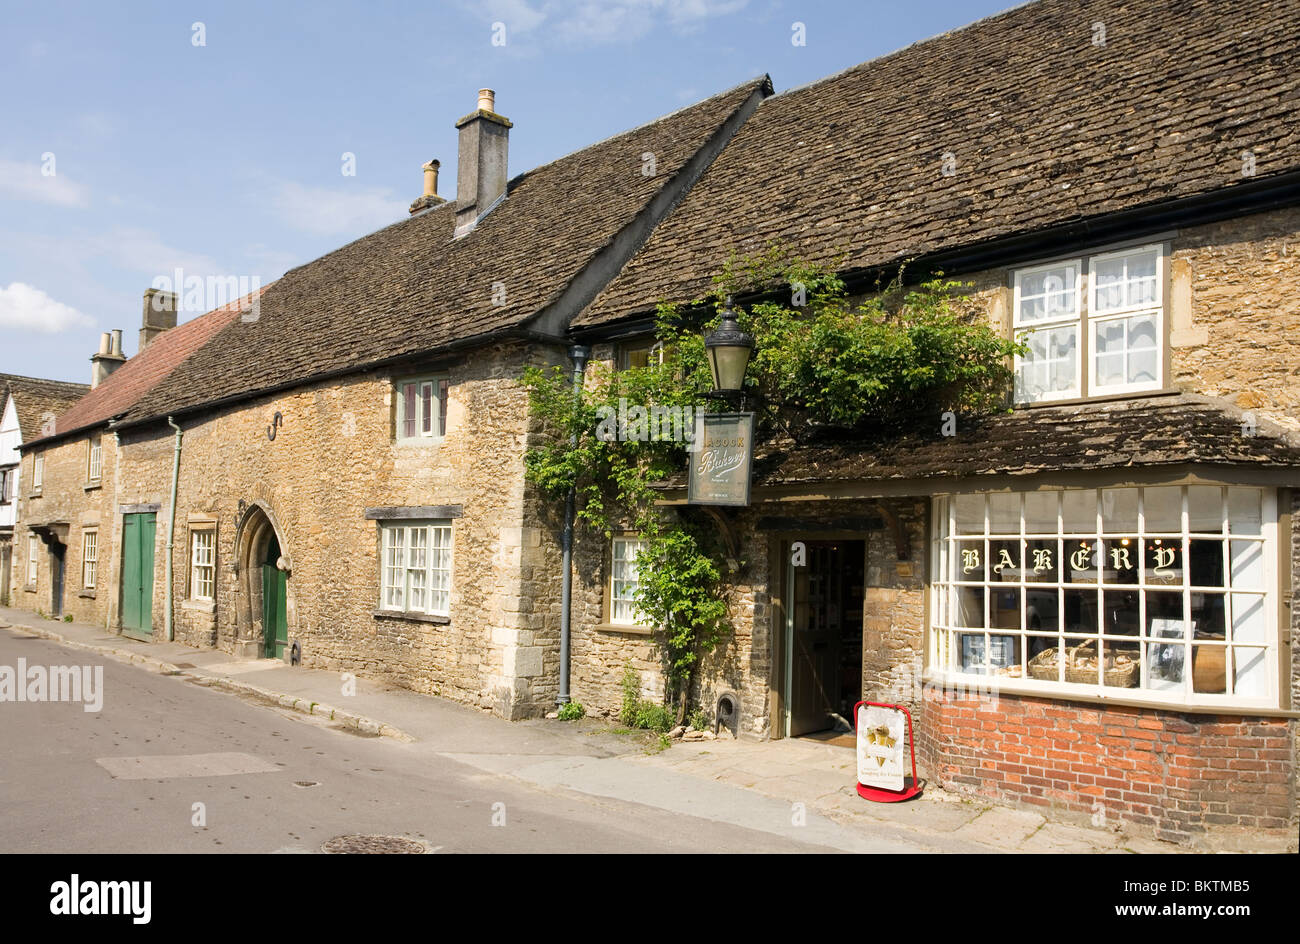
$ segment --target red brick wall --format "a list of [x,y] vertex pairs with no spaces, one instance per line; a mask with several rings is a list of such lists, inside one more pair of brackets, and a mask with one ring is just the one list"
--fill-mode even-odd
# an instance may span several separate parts
[[1116,820],[1151,828],[1159,838],[1188,844],[1215,827],[1250,827],[1295,833],[1296,794],[1292,720],[1184,714],[1145,708],[1111,706],[1095,708],[1036,698],[1003,696],[982,700],[935,691],[926,693],[926,722],[917,735],[918,750],[930,775],[949,788],[1031,805],[1090,814],[1095,822]]

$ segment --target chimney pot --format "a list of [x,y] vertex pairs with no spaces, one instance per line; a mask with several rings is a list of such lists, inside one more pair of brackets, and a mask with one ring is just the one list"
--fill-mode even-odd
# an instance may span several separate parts
[[98,353],[106,355],[111,353],[111,336],[109,332],[103,332],[101,335],[100,347]]
[[424,189],[423,196],[428,197],[432,196],[437,197],[437,185],[440,162],[435,159],[424,164],[422,168],[424,172]]
[[90,358],[92,363],[91,382],[92,389],[97,387],[101,383],[114,371],[124,363],[126,359],[121,350],[121,329],[115,329],[110,333],[106,332],[102,333],[98,352]]
[[113,329],[111,333],[111,348],[110,353],[116,357],[124,357],[122,347],[122,329]]
[[495,112],[494,102],[495,92],[491,89],[480,89],[478,93],[478,109],[490,112]]

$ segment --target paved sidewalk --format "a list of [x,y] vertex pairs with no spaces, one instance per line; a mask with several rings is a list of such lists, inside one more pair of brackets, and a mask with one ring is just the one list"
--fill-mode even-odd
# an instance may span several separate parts
[[854,750],[805,740],[679,742],[659,753],[599,720],[508,722],[464,706],[358,677],[354,694],[345,694],[344,678],[337,672],[296,667],[269,660],[235,662],[228,653],[163,642],[141,642],[85,624],[56,622],[25,611],[0,608],[0,628],[42,636],[64,645],[311,717],[315,721],[363,735],[390,737],[427,753],[477,767],[490,777],[508,776],[543,790],[639,803],[685,815],[700,816],[853,852],[1024,852],[1181,852],[1180,847],[1106,829],[1054,822],[1039,814],[949,794],[931,785],[921,798],[903,803],[875,805],[856,795]]

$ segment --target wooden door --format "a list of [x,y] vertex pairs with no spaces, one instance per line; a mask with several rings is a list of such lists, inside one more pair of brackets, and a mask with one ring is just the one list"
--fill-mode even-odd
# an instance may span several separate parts
[[264,654],[267,658],[282,659],[287,643],[287,574],[276,565],[280,555],[278,541],[273,538],[270,543],[266,557],[262,567]]
[[836,544],[807,542],[807,566],[793,568],[794,575],[792,599],[793,613],[791,690],[790,695],[790,735],[795,736],[823,730],[834,726],[830,714],[838,709],[839,678],[838,671],[844,595],[842,549]]
[[125,515],[123,521],[123,552],[121,622],[124,630],[136,635],[148,637],[152,632],[152,595],[154,579],[154,548],[156,529],[156,515],[152,513]]

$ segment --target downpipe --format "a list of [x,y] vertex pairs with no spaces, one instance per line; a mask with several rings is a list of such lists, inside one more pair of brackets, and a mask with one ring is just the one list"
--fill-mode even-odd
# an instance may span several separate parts
[[[564,705],[570,701],[571,602],[572,588],[572,557],[576,494],[575,489],[571,487],[566,497],[564,520],[561,538],[562,564],[561,619],[559,682],[558,705]],[[585,365],[590,355],[590,347],[575,344],[569,351],[573,364],[573,395],[576,400],[581,394]],[[570,447],[576,447],[579,435],[574,431],[570,436]]]
[[165,634],[168,642],[174,641],[174,620],[173,616],[174,596],[173,576],[174,572],[173,554],[180,461],[182,448],[183,432],[180,426],[175,423],[173,417],[168,416],[167,422],[175,431],[175,439],[167,533],[165,565]]

